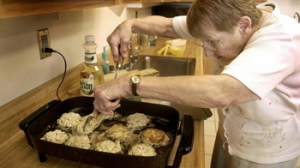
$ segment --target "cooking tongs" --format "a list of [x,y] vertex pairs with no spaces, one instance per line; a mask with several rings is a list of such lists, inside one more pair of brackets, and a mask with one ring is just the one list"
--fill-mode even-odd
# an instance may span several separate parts
[[122,67],[124,58],[120,55],[119,59],[116,66],[117,69],[115,73],[115,79],[116,79],[121,68]]
[[115,80],[117,77],[119,72],[122,67],[124,59],[121,54],[120,51],[120,44],[118,48],[119,50],[119,58],[116,65],[116,69],[117,69],[115,73]]

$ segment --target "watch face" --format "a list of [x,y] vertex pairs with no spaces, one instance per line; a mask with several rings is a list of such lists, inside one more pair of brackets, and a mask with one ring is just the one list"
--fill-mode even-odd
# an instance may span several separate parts
[[140,78],[138,76],[134,76],[131,78],[133,83],[139,83],[140,82]]

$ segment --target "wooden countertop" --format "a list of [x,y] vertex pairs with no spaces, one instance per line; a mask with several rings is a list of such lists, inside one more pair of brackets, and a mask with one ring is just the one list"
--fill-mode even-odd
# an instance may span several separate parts
[[[0,107],[0,128],[1,132],[0,137],[0,167],[8,168],[23,167],[21,168],[44,167],[48,168],[57,167],[96,167],[92,166],[49,156],[47,161],[43,163],[39,163],[38,155],[35,149],[31,148],[27,143],[24,133],[18,126],[19,122],[40,107],[52,100],[57,99],[56,94],[56,89],[61,80],[62,74],[44,84],[6,104]],[[204,134],[204,121],[195,121],[194,140],[193,150],[188,154],[183,157],[180,168],[191,168],[195,167],[200,168],[204,168],[205,163]],[[73,94],[69,90],[79,87],[79,71],[82,65],[79,65],[68,71],[64,82],[60,89],[59,94],[61,99],[64,100],[78,95],[77,93]]]

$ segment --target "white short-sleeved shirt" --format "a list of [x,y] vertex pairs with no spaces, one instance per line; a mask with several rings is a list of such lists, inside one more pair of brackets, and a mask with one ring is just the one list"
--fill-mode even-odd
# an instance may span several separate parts
[[181,37],[185,39],[192,40],[194,39],[194,37],[190,35],[189,31],[188,30],[186,20],[186,16],[178,16],[173,18],[173,27],[177,34]]
[[[276,4],[272,3],[275,7],[272,13],[265,19],[260,28],[249,40],[243,51],[229,64],[224,69],[222,73],[232,76],[241,82],[260,97],[260,100],[250,102],[236,105],[230,105],[222,110],[226,118],[224,124],[225,134],[228,140],[229,146],[229,153],[247,160],[263,164],[276,163],[292,159],[300,155],[300,25],[292,18],[281,14]],[[183,17],[174,18],[173,24],[176,32],[184,38],[189,37],[187,31],[184,34]],[[270,2],[257,6],[262,7]],[[175,23],[180,22],[180,24]]]

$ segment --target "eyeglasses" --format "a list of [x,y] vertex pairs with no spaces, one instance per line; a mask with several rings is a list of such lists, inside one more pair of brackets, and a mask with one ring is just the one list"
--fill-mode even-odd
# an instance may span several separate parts
[[[216,51],[216,50],[222,41],[223,41],[224,37],[219,41],[215,40],[210,40],[202,42],[201,41],[201,40],[197,38],[195,39],[194,44],[204,48],[206,48],[212,51]],[[205,45],[206,44],[208,45]]]

